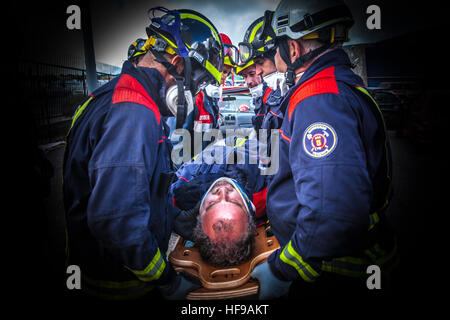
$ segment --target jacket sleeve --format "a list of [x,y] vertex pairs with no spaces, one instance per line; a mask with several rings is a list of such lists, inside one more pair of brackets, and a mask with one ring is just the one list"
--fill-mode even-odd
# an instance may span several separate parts
[[297,104],[288,123],[284,128],[290,138],[289,153],[289,161],[292,172],[297,200],[299,209],[295,231],[284,248],[280,248],[269,260],[270,267],[279,277],[292,280],[299,278],[309,282],[314,281],[321,273],[322,261],[333,258],[347,256],[360,249],[362,239],[369,226],[369,208],[372,192],[371,182],[367,170],[364,148],[359,133],[359,123],[357,113],[352,105],[359,103],[345,98],[340,95],[327,93],[306,98]]
[[92,193],[88,203],[87,213],[88,225],[92,234],[106,251],[136,275],[141,281],[153,281],[158,284],[171,280],[175,273],[166,258],[165,253],[160,250],[157,240],[148,227],[148,222],[153,215],[162,215],[166,212],[154,212],[150,198],[150,182],[155,178],[155,160],[157,159],[159,132],[156,118],[152,111],[145,107],[134,103],[124,102],[114,105],[106,117],[102,130],[101,138],[97,141],[92,141],[93,149],[93,154],[89,163],[90,182],[92,186]]

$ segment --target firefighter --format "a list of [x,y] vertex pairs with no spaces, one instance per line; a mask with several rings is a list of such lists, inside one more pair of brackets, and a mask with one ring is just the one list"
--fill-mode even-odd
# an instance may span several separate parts
[[145,296],[158,297],[158,290],[149,293],[155,286],[166,299],[181,299],[198,286],[180,274],[176,273],[166,257],[173,219],[177,211],[172,205],[167,192],[171,181],[170,145],[167,141],[167,127],[162,119],[166,116],[176,116],[178,125],[184,123],[188,110],[193,108],[192,94],[207,83],[220,83],[223,60],[223,49],[219,34],[211,22],[205,17],[197,12],[189,10],[170,10],[159,7],[149,10],[153,15],[150,25],[146,28],[148,38],[143,48],[147,51],[135,68],[128,60],[123,65],[121,74],[107,84],[92,92],[89,99],[76,111],[68,136],[64,164],[64,200],[66,212],[68,249],[68,263],[80,266],[82,276],[82,291],[108,299],[127,299]]
[[[204,134],[212,129],[219,129],[219,109],[218,102],[222,95],[222,88],[226,79],[233,71],[235,67],[234,59],[237,60],[238,52],[237,48],[232,45],[231,41],[227,35],[220,33],[221,40],[224,46],[224,61],[221,80],[218,85],[210,84],[202,88],[195,97],[194,102],[194,109],[187,115],[186,120],[182,127],[189,132],[189,136],[183,136],[183,139],[178,138],[178,135],[171,136],[173,145],[183,143],[184,139],[190,138],[191,151],[190,158],[205,149],[211,141],[203,141]],[[175,129],[174,120],[169,118],[168,122],[171,129],[171,135]],[[184,152],[186,149],[185,147],[180,153]]]
[[275,60],[278,71],[286,73],[286,81],[290,89],[284,101],[286,112],[280,131],[279,170],[268,184],[267,201],[267,213],[273,232],[282,247],[269,256],[268,261],[256,267],[252,274],[260,283],[259,298],[266,299],[280,297],[288,293],[292,296],[300,295],[369,292],[366,285],[368,265],[377,265],[385,276],[396,264],[396,241],[386,221],[385,212],[391,196],[391,151],[382,115],[374,100],[364,88],[362,79],[352,72],[350,60],[341,47],[348,38],[348,32],[353,22],[349,9],[339,1],[313,1],[283,0],[273,13],[266,11],[262,37],[269,35],[276,39],[277,46]]
[[[253,98],[254,105],[256,105],[256,101],[257,99],[261,100],[261,91],[263,88],[262,83],[262,79],[260,75],[256,74],[256,67],[252,59],[244,65],[237,66],[236,70],[236,74],[242,76]],[[252,122],[253,126],[256,130],[260,128],[265,114],[260,113],[262,108],[260,107],[255,110],[255,114],[252,118]],[[264,96],[263,101],[264,101],[268,98]],[[261,104],[259,101],[259,107]],[[267,92],[270,93],[270,91]]]
[[260,40],[264,17],[260,17],[251,24],[246,31],[243,42],[239,43],[239,49],[240,61],[239,72],[253,65],[256,75],[262,78],[262,82],[251,89],[255,107],[255,115],[252,120],[255,130],[264,129],[279,129],[282,123],[284,110],[280,109],[282,99],[286,91],[283,75],[277,72],[274,62],[275,48],[273,44],[273,40],[270,36]]
[[[237,57],[237,48],[234,47],[229,37],[223,33],[219,33],[224,46],[224,62],[220,86],[208,85],[204,90],[200,91],[195,100],[194,117],[194,132],[203,134],[211,129],[218,129],[219,127],[218,121],[219,115],[219,109],[218,102],[222,94],[222,89],[228,76],[231,75],[235,67],[235,65],[233,57]],[[209,143],[209,141],[202,141],[202,150],[204,150]],[[196,155],[199,150],[194,149]]]
[[148,50],[143,48],[146,42],[146,40],[142,38],[139,38],[131,44],[128,49],[128,61],[129,61],[136,67],[145,54]]

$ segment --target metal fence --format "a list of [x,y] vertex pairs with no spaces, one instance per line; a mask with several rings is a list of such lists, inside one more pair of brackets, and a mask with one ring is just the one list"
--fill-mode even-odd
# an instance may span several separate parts
[[[75,67],[39,62],[28,60],[21,60],[19,63],[19,77],[21,84],[21,89],[26,100],[30,107],[37,131],[37,140],[40,144],[52,142],[63,139],[70,123],[71,118],[78,105],[84,101],[87,97],[86,70]],[[114,78],[117,74],[97,72],[97,79],[100,86]],[[114,71],[118,71],[116,67]]]

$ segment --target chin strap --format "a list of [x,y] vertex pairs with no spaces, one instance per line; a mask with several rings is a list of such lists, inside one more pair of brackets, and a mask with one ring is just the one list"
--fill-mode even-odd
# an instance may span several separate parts
[[185,89],[190,90],[190,81],[192,69],[190,57],[183,57],[184,61],[184,77],[177,73],[175,66],[166,60],[162,54],[156,50],[150,48],[151,52],[155,56],[155,60],[161,64],[166,68],[167,72],[175,78],[178,91],[177,100],[176,129],[182,128],[187,116],[187,104],[185,96]]
[[310,51],[304,55],[298,57],[292,64],[289,56],[289,49],[288,40],[287,38],[280,42],[280,55],[283,60],[287,65],[286,79],[286,83],[288,87],[292,87],[295,83],[296,76],[295,74],[295,70],[303,66],[307,62],[316,57],[331,47],[332,43],[328,43],[320,47]]
[[185,87],[188,91],[190,87],[191,69],[191,62],[189,57],[184,57],[184,64],[185,68],[184,71],[185,77],[176,76],[172,74],[175,77],[178,90],[177,103],[176,127],[176,129],[182,128],[184,123],[186,120],[188,108],[185,95]]
[[176,82],[178,90],[177,101],[177,106],[176,125],[176,129],[178,129],[182,128],[187,116],[186,114],[187,112],[186,100],[184,92],[184,86],[182,81],[177,80]]

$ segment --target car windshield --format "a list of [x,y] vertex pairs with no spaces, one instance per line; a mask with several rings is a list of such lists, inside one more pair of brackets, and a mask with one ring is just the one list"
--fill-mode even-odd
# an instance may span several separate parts
[[223,112],[253,112],[254,110],[253,100],[251,95],[239,94],[235,94],[231,95],[224,95],[219,104],[219,110]]

